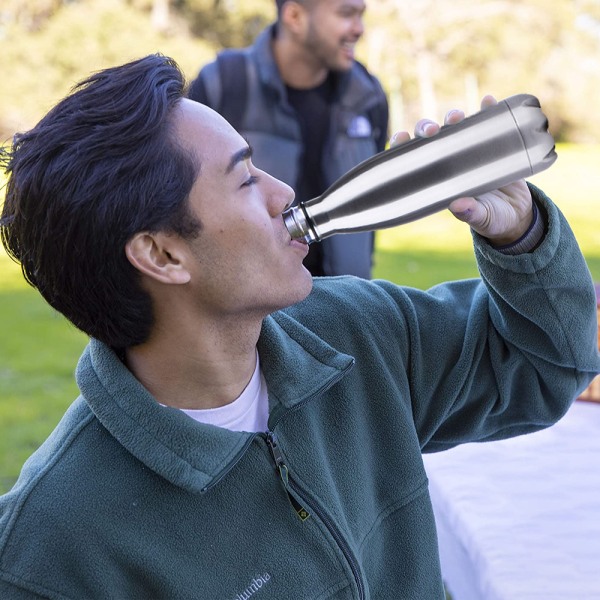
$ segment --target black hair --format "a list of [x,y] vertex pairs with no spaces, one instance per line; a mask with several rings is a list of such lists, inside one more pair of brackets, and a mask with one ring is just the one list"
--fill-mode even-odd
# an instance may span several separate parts
[[47,302],[83,331],[118,350],[142,343],[148,338],[153,321],[151,298],[142,287],[140,274],[131,264],[125,254],[125,243],[136,233],[142,231],[166,231],[189,239],[199,235],[200,224],[189,212],[188,197],[201,165],[180,147],[174,134],[172,115],[184,93],[184,76],[175,61],[158,53],[119,66],[99,71],[80,83],[31,130],[15,136],[11,148],[3,151],[1,162],[8,176],[5,200],[0,221],[0,235],[8,254],[20,264],[26,280],[38,289]]

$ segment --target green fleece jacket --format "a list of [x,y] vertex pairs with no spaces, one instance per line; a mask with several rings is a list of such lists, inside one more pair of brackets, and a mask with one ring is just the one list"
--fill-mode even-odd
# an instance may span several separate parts
[[106,346],[92,339],[77,367],[80,394],[52,435],[27,462],[14,489],[0,500],[0,598],[7,600],[33,598],[72,599],[204,599],[208,600],[443,599],[434,520],[421,453],[444,450],[460,443],[503,438],[534,431],[557,422],[599,369],[595,297],[590,275],[567,223],[553,204],[539,196],[548,218],[548,233],[534,253],[516,256],[503,256],[475,235],[475,247],[482,279],[455,282],[424,291],[349,277],[316,279],[313,292],[305,301],[265,319],[258,349],[269,392],[269,432],[239,433],[197,423],[178,410],[159,405]]

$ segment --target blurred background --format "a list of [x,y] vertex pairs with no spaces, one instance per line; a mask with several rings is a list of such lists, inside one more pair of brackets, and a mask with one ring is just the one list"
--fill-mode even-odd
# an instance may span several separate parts
[[[522,92],[538,96],[557,143],[558,161],[548,170],[531,179],[544,189],[566,214],[578,238],[594,279],[600,282],[600,212],[596,202],[600,189],[600,0],[367,0],[366,31],[356,54],[382,82],[390,100],[391,130],[412,130],[419,117],[441,120],[448,109],[458,107],[469,113],[477,112],[481,96],[489,92],[499,99]],[[275,16],[275,0],[0,0],[0,143],[9,143],[15,132],[30,128],[78,81],[95,71],[157,51],[172,56],[190,79],[223,47],[247,45]],[[18,268],[0,249],[0,494],[12,486],[24,461],[54,427],[78,392],[73,379],[74,366],[87,340],[25,284]],[[445,211],[413,223],[377,233],[374,276],[425,289],[443,280],[477,276],[469,231]]]
[[[468,113],[477,111],[482,94],[490,92],[500,98],[525,91],[539,97],[550,120],[554,136],[560,142],[591,143],[600,140],[600,120],[594,114],[593,100],[600,98],[600,0],[591,0],[419,0],[367,0],[366,33],[358,49],[358,56],[381,80],[390,98],[393,129],[410,129],[419,117],[440,118],[448,108],[463,107]],[[0,137],[8,138],[17,130],[32,126],[48,108],[65,95],[73,83],[93,71],[157,51],[174,57],[190,78],[222,47],[247,45],[275,15],[275,0],[2,0],[0,11],[0,37],[3,53],[0,69]]]

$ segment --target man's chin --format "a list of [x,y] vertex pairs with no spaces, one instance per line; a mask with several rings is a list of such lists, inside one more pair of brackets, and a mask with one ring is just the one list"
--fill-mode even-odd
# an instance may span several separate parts
[[286,307],[291,306],[300,302],[306,299],[310,294],[312,290],[313,286],[313,280],[312,276],[308,270],[303,265],[303,274],[302,281],[298,283],[297,289],[294,292],[294,298],[290,300]]
[[350,71],[354,63],[354,59],[350,60],[344,59],[339,61],[334,65],[330,66],[330,71],[341,74],[346,73]]

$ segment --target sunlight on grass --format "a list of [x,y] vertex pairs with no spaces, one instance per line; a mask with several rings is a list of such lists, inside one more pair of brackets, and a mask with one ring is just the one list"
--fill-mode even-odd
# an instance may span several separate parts
[[[77,397],[78,392],[73,375],[77,360],[87,341],[86,336],[79,332],[45,302],[37,292],[24,284],[17,265],[9,265],[9,269],[15,271],[15,277],[8,278],[9,285],[0,287],[0,418],[0,493],[7,490],[15,480],[24,461],[50,433],[67,407]],[[6,273],[4,261],[0,261],[4,280]]]
[[27,286],[25,281],[21,272],[20,266],[10,259],[6,254],[1,244],[0,245],[0,292],[9,290],[22,289]]

